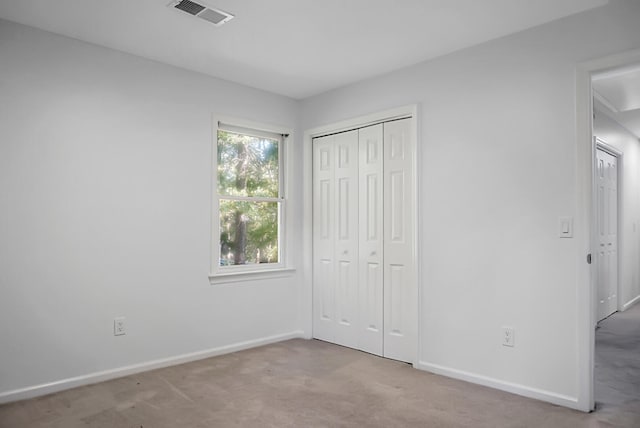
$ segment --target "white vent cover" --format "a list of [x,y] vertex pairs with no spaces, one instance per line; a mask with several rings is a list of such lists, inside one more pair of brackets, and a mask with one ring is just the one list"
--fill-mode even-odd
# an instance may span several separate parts
[[173,1],[167,6],[173,7],[184,12],[207,21],[217,26],[220,26],[234,18],[234,15],[228,13],[217,9],[210,8],[190,0],[176,0],[178,1]]

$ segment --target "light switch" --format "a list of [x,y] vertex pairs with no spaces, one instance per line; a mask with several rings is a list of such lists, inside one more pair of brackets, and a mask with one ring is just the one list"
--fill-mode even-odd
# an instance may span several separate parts
[[573,238],[573,217],[559,217],[559,238]]

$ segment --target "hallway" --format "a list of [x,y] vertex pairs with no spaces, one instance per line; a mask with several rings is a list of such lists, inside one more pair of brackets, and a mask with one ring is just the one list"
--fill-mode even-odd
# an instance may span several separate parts
[[640,303],[624,312],[617,312],[600,322],[596,331],[595,370],[595,382],[596,413],[599,420],[607,420],[617,426],[640,426]]

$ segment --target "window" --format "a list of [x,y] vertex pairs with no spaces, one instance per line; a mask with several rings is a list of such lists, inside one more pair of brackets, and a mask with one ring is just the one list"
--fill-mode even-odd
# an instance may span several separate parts
[[212,282],[217,277],[282,269],[285,265],[284,260],[283,244],[285,207],[283,162],[284,158],[284,145],[288,134],[218,122],[215,147],[215,181],[214,198]]

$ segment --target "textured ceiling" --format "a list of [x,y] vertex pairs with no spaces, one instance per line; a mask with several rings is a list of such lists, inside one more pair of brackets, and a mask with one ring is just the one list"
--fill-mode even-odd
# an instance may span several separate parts
[[198,3],[233,13],[237,17],[220,28],[169,7],[169,0],[0,0],[0,17],[6,19],[264,90],[300,99],[381,74],[605,4],[608,0],[287,0],[203,0]]

